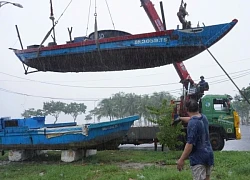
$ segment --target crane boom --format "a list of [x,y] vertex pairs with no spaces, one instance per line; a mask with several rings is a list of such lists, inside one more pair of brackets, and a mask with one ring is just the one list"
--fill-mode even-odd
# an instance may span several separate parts
[[[164,31],[164,26],[161,19],[160,18],[154,6],[151,1],[152,0],[141,0],[141,3],[149,18],[156,31]],[[189,81],[192,85],[194,82],[188,72],[183,62],[179,62],[177,63],[173,63],[174,66],[181,80],[180,82],[184,85],[187,90],[188,83]]]
[[141,0],[141,3],[151,22],[154,27],[155,30],[158,31],[164,31],[164,26],[154,7],[154,6],[150,0]]

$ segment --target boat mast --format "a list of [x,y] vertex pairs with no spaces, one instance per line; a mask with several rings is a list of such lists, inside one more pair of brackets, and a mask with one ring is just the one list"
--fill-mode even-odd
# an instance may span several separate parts
[[56,44],[55,30],[55,21],[54,23],[55,20],[53,10],[52,0],[50,0],[50,9],[51,11],[50,18],[52,21],[53,34],[52,38],[55,44]]
[[97,9],[96,0],[95,1],[95,11],[94,15],[95,17],[94,32],[94,36],[96,45],[98,50],[100,49],[99,38],[98,30],[97,21]]

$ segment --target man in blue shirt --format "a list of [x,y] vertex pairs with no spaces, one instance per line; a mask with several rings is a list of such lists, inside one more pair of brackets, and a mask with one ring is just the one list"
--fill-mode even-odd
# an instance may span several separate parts
[[198,83],[200,86],[204,86],[206,82],[204,79],[204,76],[200,76],[200,82]]
[[[190,118],[188,121],[187,132],[187,142],[185,146],[185,148],[180,158],[177,162],[177,168],[180,172],[182,170],[184,165],[184,162],[189,156],[190,164],[194,180],[210,180],[210,176],[212,168],[214,164],[214,156],[211,144],[210,145],[209,132],[209,128],[208,121],[205,115],[199,113],[199,106],[197,102],[197,101],[190,99],[186,104],[188,114]],[[180,119],[182,119],[181,116]]]

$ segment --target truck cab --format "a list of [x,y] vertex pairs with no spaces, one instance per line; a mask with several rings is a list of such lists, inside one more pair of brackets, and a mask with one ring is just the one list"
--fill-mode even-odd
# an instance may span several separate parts
[[200,101],[201,113],[203,113],[207,118],[209,122],[210,141],[214,150],[222,150],[224,146],[225,142],[225,140],[230,140],[241,139],[240,125],[238,113],[230,105],[232,98],[230,95],[205,95]]

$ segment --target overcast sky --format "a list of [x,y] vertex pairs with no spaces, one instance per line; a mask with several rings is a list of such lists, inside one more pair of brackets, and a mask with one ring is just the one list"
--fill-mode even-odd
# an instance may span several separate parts
[[[44,102],[50,101],[50,99],[25,96],[11,93],[7,91],[37,96],[43,96],[59,98],[68,98],[73,100],[69,101],[59,100],[66,103],[74,102],[73,99],[91,100],[97,100],[96,102],[92,101],[81,101],[88,106],[88,110],[93,109],[95,102],[97,105],[99,99],[110,97],[113,94],[119,92],[142,94],[150,94],[154,92],[167,91],[178,97],[182,86],[179,77],[172,64],[156,68],[115,72],[89,73],[65,73],[41,72],[25,75],[22,65],[12,51],[8,49],[10,47],[20,49],[20,45],[16,33],[15,25],[18,25],[22,41],[24,46],[35,44],[40,44],[42,40],[51,27],[50,14],[50,7],[49,0],[16,0],[14,1],[23,5],[23,9],[10,5],[6,5],[0,8],[0,21],[1,19],[0,38],[0,116],[10,116],[13,118],[21,118],[20,114],[26,109],[31,108],[42,108]],[[249,9],[250,5],[250,1],[244,0],[187,0],[187,10],[189,13],[188,20],[190,20],[195,28],[199,20],[200,24],[204,22],[206,26],[230,22],[234,19],[239,19],[238,24],[221,40],[210,48],[211,51],[225,69],[231,76],[240,88],[248,86],[250,82],[250,48],[249,44],[250,40]],[[140,7],[140,0],[107,0],[116,30],[122,30],[134,34],[153,32],[154,29],[142,7]],[[204,52],[184,62],[192,78],[197,81],[202,74],[210,84],[209,94],[229,94],[233,96],[237,93],[237,90],[220,68],[207,52]],[[92,2],[89,24],[87,27],[89,4],[89,0],[73,0],[56,27],[56,38],[58,43],[62,44],[69,40],[67,28],[73,26],[73,37],[83,36],[92,32],[94,28],[94,0]],[[180,0],[163,0],[165,12],[167,28],[174,29],[180,24],[176,15],[180,4]],[[97,4],[98,26],[99,30],[108,29],[113,29],[113,27],[105,0],[96,0]],[[56,20],[60,16],[70,1],[71,0],[53,0],[54,4],[54,12]],[[60,116],[59,122],[71,121],[73,119],[69,116]],[[45,82],[73,86],[84,86],[82,87],[73,87],[50,85],[40,82]],[[152,0],[160,15],[159,0]],[[83,123],[84,115],[77,118],[77,123]],[[47,117],[47,123],[53,122],[53,117]],[[50,37],[45,44],[52,40]],[[148,86],[146,87],[135,87],[137,86]]]

